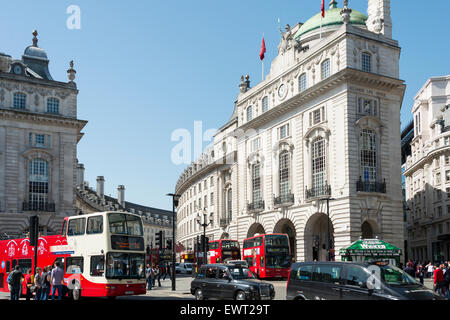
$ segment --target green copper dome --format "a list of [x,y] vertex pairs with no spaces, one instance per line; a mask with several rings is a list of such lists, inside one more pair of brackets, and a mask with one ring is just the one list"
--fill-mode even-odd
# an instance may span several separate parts
[[[321,12],[311,18],[302,25],[293,38],[298,39],[305,34],[316,29],[319,29],[322,23],[322,27],[334,25],[341,25],[344,23],[340,13],[343,8],[331,8],[325,11],[325,16],[321,22]],[[354,9],[351,14],[350,24],[359,25],[365,25],[368,18],[366,15]]]

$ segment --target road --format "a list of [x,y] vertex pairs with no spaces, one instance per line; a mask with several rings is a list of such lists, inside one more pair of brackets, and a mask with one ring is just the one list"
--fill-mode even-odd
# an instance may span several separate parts
[[[155,287],[151,290],[148,290],[145,295],[135,296],[125,296],[116,298],[119,300],[194,300],[194,298],[190,292],[190,284],[193,278],[189,275],[177,275],[176,291],[172,291],[170,279],[167,276],[166,280],[161,280],[161,287]],[[287,283],[286,280],[264,280],[274,285],[275,289],[275,300],[286,300],[286,287]],[[7,293],[0,292],[0,300],[9,300],[9,294]],[[429,289],[433,287],[431,280],[426,279],[425,284]],[[102,299],[107,299],[105,298],[84,298],[89,300]]]

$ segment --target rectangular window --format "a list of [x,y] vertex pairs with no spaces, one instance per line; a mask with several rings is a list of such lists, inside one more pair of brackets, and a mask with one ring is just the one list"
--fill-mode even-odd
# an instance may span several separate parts
[[257,164],[252,166],[252,199],[254,203],[261,201],[261,189],[260,166],[261,165]]
[[299,92],[302,92],[306,90],[307,88],[307,80],[306,73],[303,73],[299,78]]
[[260,148],[260,138],[256,138],[251,141],[251,152],[255,152],[259,150]]
[[450,170],[447,170],[446,173],[446,181],[447,183],[450,182]]
[[55,98],[49,98],[47,101],[47,112],[50,113],[55,114],[59,114],[59,100]]
[[253,117],[252,110],[252,106],[249,106],[247,109],[247,121],[251,121]]
[[210,205],[214,205],[214,193],[211,193],[210,196]]
[[102,277],[104,274],[104,256],[102,255],[98,255],[100,256],[91,256],[90,265],[90,275],[96,277]]
[[13,104],[14,108],[19,109],[26,109],[26,95],[22,93],[15,93],[13,97]]
[[286,124],[284,125],[279,128],[279,138],[280,140],[283,139],[287,138],[290,134],[289,129],[289,124]]
[[101,234],[103,231],[103,217],[101,216],[95,216],[93,217],[89,217],[88,220],[87,225],[87,229],[86,233],[89,234]]
[[321,79],[323,80],[329,77],[330,75],[330,60],[328,59],[324,61],[321,66]]
[[72,219],[69,221],[68,230],[68,236],[71,236],[84,235],[85,231],[85,218],[78,218],[76,219]]
[[79,274],[83,273],[83,257],[69,257],[67,258],[66,259],[66,273],[69,274]]
[[268,104],[269,100],[268,102],[268,97],[264,97],[262,101],[262,108],[263,112],[269,111],[268,110]]
[[365,72],[371,72],[371,54],[367,53],[362,53],[362,70]]

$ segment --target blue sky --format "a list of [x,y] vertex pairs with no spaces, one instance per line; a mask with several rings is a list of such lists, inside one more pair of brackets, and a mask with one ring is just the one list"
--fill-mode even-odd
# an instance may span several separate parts
[[[261,79],[261,64],[258,56],[264,31],[267,48],[266,71],[276,54],[279,41],[278,17],[282,26],[305,21],[320,11],[321,0],[248,1],[164,1],[45,0],[39,1],[3,2],[0,17],[0,51],[20,59],[25,47],[31,44],[33,28],[38,30],[39,46],[45,49],[50,59],[50,72],[55,80],[67,81],[66,71],[70,60],[74,60],[79,91],[78,118],[90,121],[84,130],[85,135],[78,145],[78,159],[86,168],[85,178],[93,187],[98,174],[105,177],[105,193],[117,196],[117,186],[122,183],[126,188],[126,200],[149,206],[171,209],[171,201],[165,194],[172,191],[179,175],[186,166],[171,163],[171,150],[177,144],[171,141],[171,133],[180,127],[194,132],[194,121],[202,120],[204,130],[221,127],[230,117],[237,94],[240,75],[249,74],[253,85]],[[393,34],[402,48],[400,73],[408,85],[402,109],[402,120],[404,124],[411,119],[410,111],[414,96],[429,77],[450,74],[448,59],[450,47],[447,23],[450,1],[439,0],[429,1],[392,1]],[[70,5],[77,5],[81,10],[81,30],[69,30],[65,23],[70,15],[65,12]],[[350,8],[367,13],[367,0],[349,0]]]

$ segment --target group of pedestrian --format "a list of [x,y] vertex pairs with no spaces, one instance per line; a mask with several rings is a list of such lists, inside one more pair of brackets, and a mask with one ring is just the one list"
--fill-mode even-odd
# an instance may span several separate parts
[[164,280],[165,280],[168,274],[170,277],[170,268],[164,263],[160,265],[156,264],[152,264],[152,266],[149,265],[151,264],[147,264],[146,273],[147,290],[152,290],[152,288],[156,286],[156,280],[158,283],[158,287],[161,287],[161,277],[163,281]]
[[440,295],[449,299],[450,299],[450,292],[449,288],[450,282],[450,261],[438,263],[433,264],[432,262],[421,263],[417,261],[411,261],[410,259],[407,263],[404,271],[414,278],[419,278],[420,283],[424,285],[424,278],[432,279],[433,283],[434,291]]
[[52,289],[52,300],[54,300],[56,295],[56,291],[58,291],[58,300],[62,299],[63,291],[62,293],[63,288],[64,272],[61,268],[59,262],[55,262],[53,266],[47,266],[43,268],[37,267],[34,276],[31,269],[24,275],[21,270],[20,266],[16,265],[14,269],[7,278],[8,288],[10,292],[10,300],[19,300],[22,289],[22,281],[24,281],[26,286],[26,300],[30,300],[33,296],[34,292],[34,300],[48,300]]

